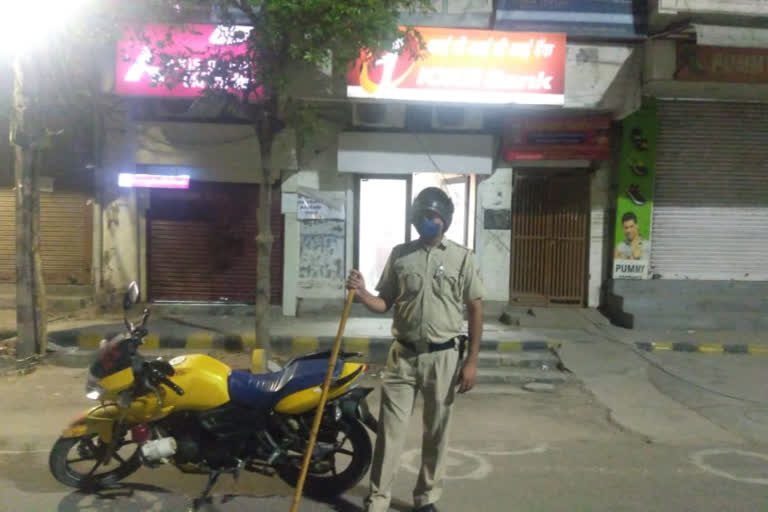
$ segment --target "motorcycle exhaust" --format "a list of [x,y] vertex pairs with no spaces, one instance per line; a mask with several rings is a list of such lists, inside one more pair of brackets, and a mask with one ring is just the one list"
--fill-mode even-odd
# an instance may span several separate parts
[[141,452],[144,459],[149,462],[157,462],[174,455],[177,450],[177,443],[173,436],[145,442],[141,447]]

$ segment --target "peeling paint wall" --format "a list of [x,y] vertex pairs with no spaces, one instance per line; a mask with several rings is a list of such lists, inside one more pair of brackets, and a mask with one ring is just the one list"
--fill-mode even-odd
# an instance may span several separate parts
[[118,308],[123,293],[129,283],[134,280],[139,281],[139,236],[136,198],[133,190],[118,188],[118,173],[123,172],[132,172],[135,168],[136,131],[134,124],[130,120],[127,112],[117,112],[106,121],[99,189],[96,195],[102,209],[102,245],[100,249],[102,274],[97,295],[98,302],[107,308]]
[[[300,171],[295,173],[285,173],[282,188],[283,212],[285,216],[285,257],[283,314],[294,316],[299,308],[304,311],[343,301],[345,294],[344,284],[346,275],[352,264],[354,214],[352,197],[354,176],[337,173],[337,136],[340,126],[330,122],[321,122],[305,140],[299,152]],[[342,193],[345,200],[345,219],[299,220],[296,213],[297,193],[300,189]]]
[[486,300],[495,301],[509,301],[509,286],[511,231],[507,229],[489,229],[490,226],[485,226],[485,210],[511,210],[513,181],[513,172],[511,168],[499,168],[489,177],[477,183],[477,195],[475,249],[479,263],[480,271],[486,290]]

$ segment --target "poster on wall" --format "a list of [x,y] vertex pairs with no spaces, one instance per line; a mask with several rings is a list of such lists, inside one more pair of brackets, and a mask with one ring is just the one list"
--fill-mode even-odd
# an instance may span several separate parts
[[339,292],[343,293],[345,282],[345,221],[332,219],[330,220],[306,220],[301,222],[300,255],[299,259],[298,288],[298,296],[308,298],[316,297],[321,298],[327,297],[329,293]]
[[650,259],[652,239],[652,217],[655,171],[655,157],[657,126],[655,105],[649,104],[625,119],[622,124],[622,137],[620,157],[618,168],[619,175],[613,273],[614,279],[648,279],[650,275]]
[[299,187],[297,195],[297,218],[300,220],[313,220],[328,219],[345,220],[345,208],[346,194],[342,191],[322,191],[303,188]]

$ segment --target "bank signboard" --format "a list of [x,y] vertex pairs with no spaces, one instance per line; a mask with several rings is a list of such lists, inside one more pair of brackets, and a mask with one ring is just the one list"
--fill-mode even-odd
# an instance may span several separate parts
[[399,40],[394,43],[391,51],[376,56],[362,50],[359,60],[351,66],[348,75],[347,93],[349,98],[490,104],[527,104],[560,105],[564,103],[565,80],[566,40],[565,34],[507,32],[446,28],[418,27],[418,31],[424,39],[426,50],[422,58],[415,58],[403,45],[414,45],[415,41]]

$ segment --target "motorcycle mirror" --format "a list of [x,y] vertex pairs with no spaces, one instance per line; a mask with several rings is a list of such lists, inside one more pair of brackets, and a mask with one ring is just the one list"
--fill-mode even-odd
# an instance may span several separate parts
[[140,294],[139,285],[134,281],[129,285],[124,298],[124,309],[127,310],[132,306],[138,302]]

